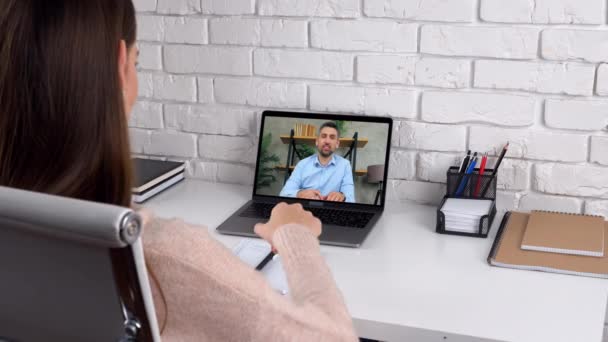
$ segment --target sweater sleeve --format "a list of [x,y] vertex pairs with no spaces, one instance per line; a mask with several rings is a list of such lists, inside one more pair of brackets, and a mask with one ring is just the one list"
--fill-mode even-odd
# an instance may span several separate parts
[[143,239],[145,256],[151,276],[155,305],[164,340],[195,341],[267,341],[271,340],[308,341],[357,341],[350,316],[328,268],[320,254],[318,240],[304,227],[296,225],[283,226],[274,234],[273,241],[282,259],[290,287],[290,296],[282,296],[270,287],[265,278],[233,255],[231,251],[209,236],[206,228],[187,225],[183,221],[152,219],[145,225]]

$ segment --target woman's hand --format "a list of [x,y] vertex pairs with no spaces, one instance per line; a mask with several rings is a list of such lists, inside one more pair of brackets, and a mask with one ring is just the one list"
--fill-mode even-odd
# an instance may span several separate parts
[[302,205],[298,203],[290,205],[282,202],[276,205],[272,210],[270,219],[266,224],[259,223],[255,225],[254,229],[255,233],[272,245],[272,239],[274,234],[281,226],[289,224],[298,224],[307,227],[317,238],[321,233],[321,222],[318,218],[314,217],[312,213],[303,209]]

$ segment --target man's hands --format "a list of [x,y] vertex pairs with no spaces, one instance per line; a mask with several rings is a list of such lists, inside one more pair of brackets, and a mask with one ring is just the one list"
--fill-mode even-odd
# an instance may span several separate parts
[[302,190],[297,193],[297,198],[307,199],[316,200],[324,200],[324,197],[319,190],[309,189],[311,190]]
[[308,190],[302,190],[297,194],[297,198],[314,200],[318,200],[338,202],[345,202],[345,197],[342,193],[338,192],[330,192],[327,196],[323,196],[319,190],[310,189]]
[[339,192],[332,192],[328,194],[324,200],[328,201],[339,202],[344,202],[345,200],[345,195]]

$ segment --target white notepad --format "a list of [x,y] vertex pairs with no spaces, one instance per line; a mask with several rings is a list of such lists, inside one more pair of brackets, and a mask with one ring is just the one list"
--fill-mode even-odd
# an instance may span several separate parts
[[463,199],[459,198],[448,198],[441,209],[445,218],[445,230],[469,233],[475,233],[479,231],[479,227],[481,220],[484,215],[488,215],[492,206],[492,200]]
[[447,198],[441,210],[445,213],[447,212],[455,214],[456,216],[469,215],[483,216],[488,214],[492,205],[492,200],[479,200],[456,198]]
[[[266,257],[271,250],[271,247],[269,243],[263,240],[255,239],[243,239],[233,249],[234,254],[247,264],[254,268]],[[266,264],[260,271],[268,281],[273,289],[284,295],[288,294],[289,290],[287,279],[282,266],[281,260],[279,255],[276,255],[273,259]]]

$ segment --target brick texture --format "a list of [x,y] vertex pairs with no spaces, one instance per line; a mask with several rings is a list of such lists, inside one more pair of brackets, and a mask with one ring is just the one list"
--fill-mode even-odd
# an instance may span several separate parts
[[[507,141],[511,145],[499,172],[497,207],[501,210],[543,209],[608,214],[608,28],[606,0],[203,0],[134,0],[138,22],[138,62],[139,100],[129,117],[132,152],[137,155],[187,161],[188,176],[209,181],[252,185],[261,113],[268,110],[388,116],[394,119],[387,197],[436,204],[445,193],[446,169],[458,163],[468,149],[489,155],[491,166]],[[367,159],[365,153],[383,155],[371,140],[369,148],[360,150],[359,161]]]

